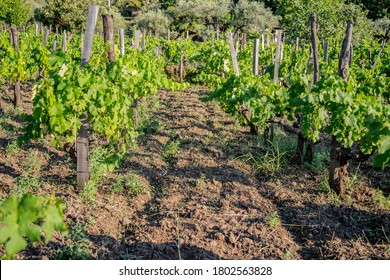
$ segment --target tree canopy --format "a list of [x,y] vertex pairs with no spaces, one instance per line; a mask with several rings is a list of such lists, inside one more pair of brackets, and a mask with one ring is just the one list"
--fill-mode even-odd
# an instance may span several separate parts
[[0,5],[0,21],[2,21],[8,24],[12,25],[21,26],[23,25],[29,20],[31,11],[31,4],[29,1],[25,0],[1,0]]

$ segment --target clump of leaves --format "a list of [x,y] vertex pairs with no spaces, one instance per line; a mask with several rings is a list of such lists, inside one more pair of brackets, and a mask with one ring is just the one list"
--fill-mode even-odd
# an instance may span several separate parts
[[15,195],[9,196],[0,206],[0,243],[5,245],[6,258],[12,258],[13,255],[23,250],[27,247],[27,241],[34,242],[41,242],[41,234],[43,231],[45,238],[46,245],[52,237],[54,229],[60,232],[67,232],[67,227],[64,221],[64,211],[65,207],[61,200],[53,197],[39,196],[35,196],[31,194],[25,194],[20,198]]

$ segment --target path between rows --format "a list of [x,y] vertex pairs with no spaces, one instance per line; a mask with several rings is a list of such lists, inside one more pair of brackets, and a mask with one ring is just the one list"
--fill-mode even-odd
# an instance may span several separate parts
[[[234,158],[246,150],[249,135],[246,128],[236,124],[233,118],[227,116],[217,105],[205,103],[199,100],[204,91],[196,89],[190,89],[184,92],[163,92],[160,98],[161,108],[152,116],[159,125],[158,132],[140,137],[136,153],[125,162],[122,172],[132,171],[143,176],[155,190],[151,196],[147,196],[135,202],[132,215],[123,221],[126,229],[123,237],[131,253],[136,259],[245,259],[282,258],[299,257],[297,253],[298,247],[287,230],[280,226],[268,226],[264,221],[270,218],[276,209],[272,202],[261,196],[260,184],[252,174],[251,166]],[[172,142],[180,143],[172,163],[168,163],[162,156],[165,147]]]

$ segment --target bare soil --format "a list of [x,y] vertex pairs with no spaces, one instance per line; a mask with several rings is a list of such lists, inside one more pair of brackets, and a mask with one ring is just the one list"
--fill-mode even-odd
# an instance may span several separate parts
[[[11,100],[5,95],[1,95],[1,105],[5,114],[0,133],[0,196],[4,197],[21,188],[18,178],[25,175],[27,170],[41,182],[41,187],[32,191],[38,194],[52,194],[63,199],[66,205],[66,219],[71,233],[65,237],[58,234],[48,245],[29,245],[28,249],[18,254],[16,259],[58,259],[62,258],[109,259],[351,259],[390,259],[390,177],[389,170],[377,170],[368,163],[351,163],[350,170],[354,180],[345,197],[341,199],[328,192],[322,187],[326,181],[326,172],[298,165],[292,160],[282,160],[277,170],[271,170],[275,163],[271,161],[261,169],[245,155],[258,155],[258,161],[267,157],[261,138],[249,135],[249,128],[241,126],[215,104],[203,103],[198,98],[207,94],[206,89],[194,87],[182,92],[159,92],[160,109],[149,116],[157,128],[146,132],[138,138],[136,147],[131,149],[118,170],[107,174],[100,184],[95,201],[89,203],[82,198],[75,186],[75,169],[70,158],[64,151],[53,148],[50,144],[49,138],[27,144],[11,156],[8,145],[21,133],[20,128],[24,125],[23,114],[13,111]],[[118,177],[136,173],[138,182],[147,188],[135,197],[126,192],[114,193],[111,190]],[[162,156],[169,142],[179,142],[174,154],[169,160]],[[31,102],[25,93],[22,112],[31,114]],[[281,131],[279,138],[295,138]]]

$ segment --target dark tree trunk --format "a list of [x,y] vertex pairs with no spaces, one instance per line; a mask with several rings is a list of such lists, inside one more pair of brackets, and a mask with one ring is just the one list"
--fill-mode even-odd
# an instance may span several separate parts
[[332,190],[334,190],[337,195],[343,196],[345,190],[348,185],[349,181],[348,170],[348,161],[349,149],[343,148],[341,144],[337,141],[335,136],[332,136],[331,148],[330,155],[331,160],[330,163],[330,168],[329,185]]
[[179,71],[180,83],[183,83],[184,79],[183,77],[184,69],[184,65],[183,56],[181,56],[180,60]]
[[107,14],[103,14],[102,16],[103,20],[103,24],[104,40],[106,43],[109,42],[110,48],[108,52],[108,56],[109,62],[111,62],[115,60],[114,40],[114,32],[113,15]]
[[315,151],[315,143],[314,143],[311,141],[307,141],[306,144],[306,158],[307,162],[312,163],[314,161]]
[[14,88],[14,107],[17,108],[21,106],[21,95],[20,86],[20,82],[18,79],[15,83]]

